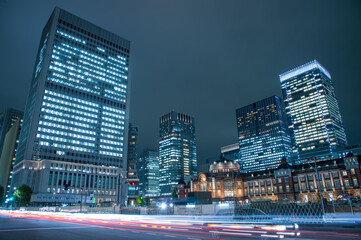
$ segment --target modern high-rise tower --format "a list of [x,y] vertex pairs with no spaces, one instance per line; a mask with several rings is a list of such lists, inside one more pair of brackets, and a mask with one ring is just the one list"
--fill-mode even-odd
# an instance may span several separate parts
[[158,151],[147,149],[140,155],[139,160],[137,165],[138,169],[139,183],[139,192],[145,197],[154,197],[159,196],[159,160]]
[[18,120],[23,118],[23,112],[10,108],[4,110],[4,112],[0,114],[0,157],[1,155],[5,138],[6,135],[15,122],[19,121]]
[[32,202],[89,202],[100,203],[105,201],[122,202],[126,197],[121,195],[124,189],[119,190],[121,183],[125,184],[125,177],[127,149],[127,135],[129,104],[129,81],[128,77],[129,67],[129,54],[131,45],[129,41],[103,29],[60,8],[55,8],[42,33],[26,106],[14,171],[13,185],[16,187],[24,183],[30,185],[33,190]]
[[17,118],[16,122],[12,123],[12,125],[5,136],[3,143],[2,150],[0,157],[0,185],[3,186],[6,194],[6,198],[10,197],[9,196],[12,180],[13,174],[13,170],[18,143],[20,133],[22,124],[22,118]]
[[236,111],[238,133],[240,154],[240,160],[241,170],[248,172],[260,171],[278,167],[282,158],[290,159],[291,155],[291,144],[286,117],[281,99],[275,95],[257,102],[238,109]]
[[160,172],[160,188],[161,196],[170,196],[177,186],[179,180],[182,179],[189,181],[191,177],[196,177],[197,173],[197,159],[196,150],[195,127],[195,121],[194,117],[173,111],[160,117],[160,131],[159,150]]
[[284,73],[279,76],[281,84],[289,126],[293,148],[293,157],[296,164],[302,159],[306,161],[319,155],[331,156],[333,151],[338,147],[343,147],[347,145],[347,141],[338,104],[329,72],[315,60]]

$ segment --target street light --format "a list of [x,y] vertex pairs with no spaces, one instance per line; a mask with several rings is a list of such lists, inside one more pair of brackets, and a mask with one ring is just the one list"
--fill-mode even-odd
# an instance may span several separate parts
[[80,205],[80,214],[82,211],[82,198],[83,188],[81,188],[81,192]]
[[[316,174],[317,182],[318,191],[319,191],[321,199],[321,202],[323,217],[325,214],[324,202],[323,195],[320,182],[320,176],[318,172],[317,163],[316,159],[314,157],[314,165],[316,166],[314,166]],[[309,162],[308,165],[312,167],[312,166]]]
[[236,213],[236,194],[235,183],[235,179],[238,175],[239,173],[237,170],[235,177],[234,174],[234,170],[232,171],[233,187],[233,205],[234,203],[233,214],[235,217]]

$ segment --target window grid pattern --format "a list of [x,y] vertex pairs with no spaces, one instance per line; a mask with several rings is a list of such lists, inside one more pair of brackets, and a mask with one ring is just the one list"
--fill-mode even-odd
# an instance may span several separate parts
[[287,122],[280,97],[274,96],[236,110],[238,134],[239,138],[240,163],[241,169],[249,172],[258,171],[275,168],[279,165],[282,157],[290,160],[291,154],[291,143],[289,133],[287,127]]
[[293,158],[297,160],[312,157],[316,154],[327,154],[331,155],[337,147],[347,145],[346,135],[343,127],[342,120],[334,90],[331,78],[324,74],[324,72],[316,68],[284,80],[281,84],[283,93],[285,100],[285,105],[287,117],[290,125],[291,138],[293,146]]
[[195,144],[195,131],[194,118],[184,114],[175,112],[172,112],[161,117],[160,122],[159,160],[160,162],[160,187],[161,195],[171,195],[172,192],[177,185],[179,180],[187,178],[196,177],[197,171],[196,142]]

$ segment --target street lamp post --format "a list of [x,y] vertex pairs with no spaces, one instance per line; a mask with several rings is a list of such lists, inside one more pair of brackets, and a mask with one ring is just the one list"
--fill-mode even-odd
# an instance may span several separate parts
[[[316,159],[314,159],[314,166],[316,174],[317,182],[318,190],[320,194],[321,199],[321,203],[323,216],[325,215],[325,211],[324,204],[323,194],[322,192],[319,174],[317,166]],[[310,163],[309,165],[312,167],[312,166]]]
[[234,217],[236,214],[236,192],[235,183],[235,179],[238,175],[238,171],[235,175],[234,173],[234,169],[232,172],[233,188],[233,206],[234,204],[233,213]]
[[80,214],[82,211],[82,198],[83,188],[81,188],[81,192],[80,205]]

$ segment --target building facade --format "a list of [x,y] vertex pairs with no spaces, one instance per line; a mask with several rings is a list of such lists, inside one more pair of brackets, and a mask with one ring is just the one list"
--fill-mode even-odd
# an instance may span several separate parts
[[[129,102],[129,87],[130,83],[128,78],[129,64],[130,41],[122,38],[68,12],[56,7],[43,30],[25,111],[16,159],[17,166],[29,166],[22,161],[39,161],[48,160],[70,164],[78,164],[78,168],[93,168],[97,166],[115,168],[126,171],[126,167]],[[36,196],[40,194],[48,195],[53,193],[53,185],[42,186],[47,182],[41,182],[42,178],[33,178],[36,184],[33,189]],[[31,169],[16,167],[13,183],[15,187],[20,186],[24,175]],[[116,201],[124,202],[126,193],[125,180],[120,181],[119,178],[126,178],[125,173],[118,176],[117,181],[121,182],[121,198]],[[81,189],[76,185],[72,185],[69,194],[77,194]],[[116,200],[113,194],[113,190],[108,199]],[[35,172],[41,175],[41,170]]]
[[14,123],[18,121],[18,119],[22,119],[23,117],[23,112],[21,111],[10,108],[6,109],[5,109],[3,113],[0,116],[0,157],[2,151],[5,138],[5,136],[8,132]]
[[288,160],[291,156],[291,144],[286,117],[281,99],[275,95],[236,110],[236,114],[238,134],[240,154],[240,158],[241,170],[248,172],[257,171],[275,168],[280,164],[280,159],[285,156]]
[[[315,164],[310,164],[306,163],[295,166],[290,166],[284,158],[277,169],[261,171],[252,173],[239,173],[237,163],[229,160],[223,159],[213,163],[210,167],[209,173],[199,173],[197,178],[187,186],[180,185],[179,198],[186,198],[190,192],[203,191],[211,192],[214,201],[236,201],[240,203],[245,203],[268,200],[269,201],[316,202],[320,200],[319,190],[323,198],[329,201],[338,200],[344,200],[350,197],[360,199],[361,195],[361,173],[360,169],[361,157],[349,153],[346,157],[337,159],[320,161]],[[317,179],[317,172],[319,177]]]
[[17,149],[22,123],[22,118],[18,118],[16,122],[14,122],[9,130],[5,136],[3,143],[3,148],[0,157],[0,185],[4,187],[5,195],[6,199],[9,197],[10,189],[12,181],[13,173],[13,169],[15,162],[15,157]]
[[134,171],[136,170],[137,154],[137,146],[138,132],[138,128],[129,123],[128,132],[128,153],[127,164],[128,172]]
[[138,163],[139,186],[139,193],[144,197],[155,197],[159,196],[160,192],[159,185],[159,155],[157,150],[148,149],[143,151],[143,152],[139,158]]
[[159,157],[160,167],[160,188],[161,196],[170,196],[177,186],[179,179],[183,179],[188,182],[192,177],[196,177],[197,173],[197,158],[196,149],[195,126],[195,118],[185,114],[173,111],[160,117],[160,123]]
[[221,153],[224,157],[225,158],[230,160],[234,160],[238,162],[240,161],[240,152],[239,143],[235,143],[235,144],[228,145],[223,147],[221,147]]
[[19,181],[31,187],[33,191],[31,202],[42,204],[41,203],[51,204],[60,203],[91,203],[95,205],[112,203],[120,201],[120,192],[118,191],[121,178],[123,173],[120,168],[111,166],[104,166],[84,164],[74,163],[62,161],[48,160],[23,160],[14,167],[14,172],[21,172]]
[[299,163],[313,159],[316,155],[331,156],[336,148],[347,146],[347,141],[338,104],[330,74],[320,63],[315,60],[284,73],[279,76],[281,84],[284,100],[286,113],[289,125],[293,151],[293,158],[295,163]]
[[138,156],[137,153],[138,128],[129,123],[128,132],[128,143],[127,170],[127,174],[128,194],[127,192],[128,200],[128,205],[134,205],[137,197],[139,196],[139,181],[137,171],[137,167],[136,165]]

